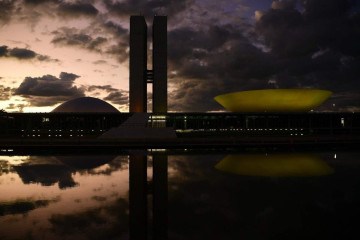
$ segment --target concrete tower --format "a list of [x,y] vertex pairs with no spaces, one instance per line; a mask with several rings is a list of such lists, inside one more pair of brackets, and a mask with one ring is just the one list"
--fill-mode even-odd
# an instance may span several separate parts
[[130,16],[130,64],[129,84],[130,112],[147,112],[147,27],[144,16]]
[[153,113],[167,113],[167,16],[155,16],[153,22]]
[[155,16],[153,22],[153,70],[147,70],[147,25],[143,16],[131,16],[130,21],[130,82],[129,86],[130,94],[130,112],[147,112],[147,83],[153,83],[153,113],[167,113],[167,16]]

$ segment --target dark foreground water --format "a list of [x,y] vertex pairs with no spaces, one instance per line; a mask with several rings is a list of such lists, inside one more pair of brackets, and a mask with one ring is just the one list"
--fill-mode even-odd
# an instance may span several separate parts
[[195,152],[186,150],[178,152],[166,152],[133,151],[126,155],[104,155],[26,156],[0,156],[0,239],[144,239],[144,235],[149,239],[256,239],[360,239],[360,152],[289,152],[285,153],[261,151],[241,152],[211,151]]

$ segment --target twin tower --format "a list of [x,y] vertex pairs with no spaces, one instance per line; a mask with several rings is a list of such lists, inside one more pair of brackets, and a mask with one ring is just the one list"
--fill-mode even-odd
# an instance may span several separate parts
[[148,58],[147,53],[147,25],[144,16],[131,16],[130,21],[130,76],[129,78],[130,82],[129,86],[130,112],[147,112],[147,84],[151,83],[153,87],[153,96],[152,100],[154,113],[167,113],[167,16],[155,16],[153,20],[152,35],[152,70],[147,69],[147,62]]

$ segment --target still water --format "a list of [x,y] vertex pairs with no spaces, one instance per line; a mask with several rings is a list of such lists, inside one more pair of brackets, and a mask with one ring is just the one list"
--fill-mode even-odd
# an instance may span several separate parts
[[52,156],[38,155],[20,156],[14,155],[0,156],[0,239],[180,239],[360,239],[360,152],[277,152],[255,151],[246,152],[236,151],[174,151],[155,152],[148,150],[143,150],[121,155],[62,155]]

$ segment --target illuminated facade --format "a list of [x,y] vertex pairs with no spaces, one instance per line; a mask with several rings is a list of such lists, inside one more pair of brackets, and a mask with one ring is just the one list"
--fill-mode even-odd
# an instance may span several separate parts
[[326,90],[308,89],[267,89],[263,90],[257,90],[237,92],[220,95],[213,98],[227,110],[233,112],[307,112],[320,105],[331,96],[332,92]]
[[[360,113],[317,113],[312,113],[195,113],[182,113],[150,114],[146,124],[146,128],[153,128],[154,132],[158,128],[163,128],[165,127],[174,129],[178,138],[218,138],[257,137],[263,139],[270,137],[302,138],[324,136],[358,136],[360,133]],[[44,138],[48,139],[69,138],[96,138],[113,128],[118,127],[133,115],[132,113],[64,113],[51,112],[49,113],[4,113],[0,114],[0,123],[2,127],[0,130],[0,137],[3,139],[20,138]]]

